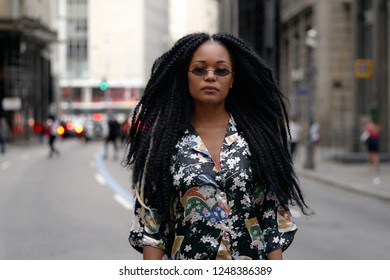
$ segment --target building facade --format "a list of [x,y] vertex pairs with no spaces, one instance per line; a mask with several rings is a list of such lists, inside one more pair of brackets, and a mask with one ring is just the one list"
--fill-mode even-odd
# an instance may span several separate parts
[[[390,69],[390,0],[355,0],[353,6],[354,46],[355,70],[356,73],[354,81],[354,131],[356,135],[366,120],[376,118],[380,125],[382,130],[381,143],[380,147],[383,153],[390,153],[390,147]],[[358,150],[358,144],[355,137],[351,145],[351,150],[354,151]]]
[[57,10],[56,1],[46,0],[34,0],[28,1],[12,0],[0,0],[0,117],[5,117],[11,128],[11,141],[21,139],[29,139],[35,126],[40,122],[46,119],[49,114],[56,110],[56,75],[52,60],[54,52],[53,45],[57,38],[55,22],[55,17]]
[[[317,1],[305,0],[285,1],[281,0],[281,39],[280,43],[281,59],[281,88],[289,97],[291,103],[290,112],[297,116],[298,120],[307,128],[311,120],[319,121],[321,128],[321,145],[344,147],[346,143],[346,137],[351,137],[350,129],[353,124],[353,51],[352,14],[351,1]],[[315,38],[310,38],[310,32],[314,33]],[[314,40],[314,44],[310,44],[310,40]]]
[[[96,112],[105,113],[107,110],[129,112],[137,102],[143,91],[153,62],[168,47],[168,2],[164,0],[160,1],[145,0],[117,0],[114,6],[110,0],[59,0],[61,8],[61,14],[58,19],[60,23],[59,33],[60,41],[59,51],[60,71],[61,104],[62,114],[68,117]],[[104,81],[109,88],[103,90],[100,86]]]
[[218,19],[218,0],[199,0],[195,1],[191,0],[169,0],[169,33],[170,43],[172,44],[185,35],[195,32],[204,32],[212,34],[217,32],[219,30]]
[[220,31],[227,32],[237,36],[241,38],[257,51],[260,56],[264,59],[273,71],[277,78],[279,75],[279,46],[278,42],[279,20],[279,0],[219,0],[219,27]]
[[290,111],[297,116],[302,123],[308,124],[311,118],[317,120],[321,126],[321,144],[330,147],[334,147],[338,155],[356,153],[365,151],[363,144],[359,142],[359,136],[363,130],[364,122],[374,115],[378,116],[382,129],[381,152],[389,151],[389,39],[389,1],[379,0],[317,0],[281,0],[280,8],[281,22],[280,45],[280,83],[283,92],[287,94],[290,100]]

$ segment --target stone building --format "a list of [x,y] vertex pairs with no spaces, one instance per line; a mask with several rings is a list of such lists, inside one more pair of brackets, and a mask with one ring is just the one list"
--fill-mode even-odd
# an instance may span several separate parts
[[[353,131],[358,133],[365,121],[370,118],[377,118],[382,129],[381,144],[381,152],[388,154],[390,151],[390,48],[390,0],[357,0],[353,2],[354,52],[355,64],[354,97],[354,123]],[[359,146],[355,138],[350,147],[352,151],[357,151]]]
[[297,0],[287,1],[281,0],[281,31],[280,35],[281,71],[280,81],[282,90],[290,98],[290,113],[296,115],[299,121],[307,127],[311,119],[318,121],[321,126],[321,145],[336,146],[345,146],[345,138],[353,124],[353,51],[352,14],[351,1],[340,1],[336,0],[326,1]]
[[290,112],[297,115],[300,121],[307,124],[312,117],[321,124],[321,145],[333,147],[338,157],[351,158],[351,153],[364,152],[364,146],[359,141],[359,136],[363,129],[364,122],[368,120],[373,114],[378,116],[383,129],[381,150],[385,153],[389,151],[389,1],[385,0],[280,0],[280,19],[281,23],[280,42],[280,82],[282,90],[287,94],[291,102],[290,107]]
[[56,100],[56,77],[52,61],[52,45],[56,38],[54,19],[56,7],[56,1],[46,0],[33,0],[27,1],[11,0],[0,0],[0,117],[5,116],[12,130],[10,140],[21,139],[29,139],[35,124],[46,119],[51,110],[55,110]]
[[273,71],[277,78],[279,75],[279,46],[278,42],[279,18],[279,0],[219,0],[219,27],[220,31],[231,33],[241,38],[257,51],[260,56],[264,59]]

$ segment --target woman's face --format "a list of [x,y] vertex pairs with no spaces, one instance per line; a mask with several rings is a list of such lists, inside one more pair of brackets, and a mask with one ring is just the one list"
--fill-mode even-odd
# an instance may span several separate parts
[[190,93],[196,104],[201,104],[218,105],[223,104],[233,83],[233,65],[229,54],[226,48],[219,43],[211,40],[200,45],[193,55],[189,65],[188,80]]

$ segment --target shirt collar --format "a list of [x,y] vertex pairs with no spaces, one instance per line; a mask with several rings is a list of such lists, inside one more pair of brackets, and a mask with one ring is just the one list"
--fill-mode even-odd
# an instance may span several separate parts
[[[184,141],[186,145],[195,150],[206,155],[210,156],[210,155],[204,143],[201,138],[196,131],[191,125],[190,128],[185,131],[185,137]],[[237,139],[238,135],[236,124],[232,116],[230,115],[223,145],[222,149],[233,144]]]

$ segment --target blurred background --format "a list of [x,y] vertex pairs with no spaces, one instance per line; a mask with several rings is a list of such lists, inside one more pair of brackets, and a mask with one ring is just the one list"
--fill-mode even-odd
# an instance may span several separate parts
[[[126,129],[115,146],[104,142],[113,127],[109,121],[114,118],[121,128],[128,129],[128,118],[143,93],[153,61],[172,46],[176,40],[190,32],[203,31],[211,33],[223,31],[239,36],[255,49],[272,69],[282,91],[288,100],[288,110],[300,126],[297,153],[294,161],[314,210],[322,209],[315,218],[307,219],[297,214],[297,220],[302,219],[300,249],[291,248],[290,259],[353,258],[390,258],[390,245],[378,241],[388,237],[390,221],[388,210],[390,198],[389,159],[390,99],[390,0],[0,0],[0,118],[5,120],[5,150],[0,157],[0,259],[78,258],[95,259],[140,258],[125,242],[130,222],[130,174],[120,166]],[[366,146],[360,139],[365,122],[375,118],[381,126],[380,158],[382,163],[380,180],[371,181],[373,176],[366,166]],[[48,121],[53,115],[56,122],[58,155],[54,159],[47,145]],[[314,153],[309,146],[310,124],[318,123],[320,139],[318,151]],[[378,207],[361,222],[361,205]],[[316,254],[311,249],[320,237],[326,241]],[[330,232],[339,230],[346,226],[343,236],[332,239]],[[361,232],[363,225],[372,227],[369,236]],[[97,183],[109,188],[96,188]],[[316,185],[320,185],[321,193],[317,193]],[[317,220],[322,214],[328,218]],[[330,185],[340,187],[328,190]],[[343,217],[341,213],[355,216]],[[321,226],[323,220],[330,224]],[[366,241],[372,242],[361,248]]]
[[382,152],[389,153],[389,25],[389,0],[332,0],[328,1],[292,0],[245,1],[211,0],[188,1],[172,0],[103,0],[99,1],[89,0],[0,0],[0,117],[5,117],[11,129],[9,140],[14,141],[30,139],[49,115],[54,114],[66,121],[84,118],[91,119],[94,113],[103,113],[109,110],[119,114],[128,114],[142,95],[153,61],[179,38],[189,32],[200,31],[214,32],[225,31],[239,36],[256,49],[272,68],[283,92],[290,99],[289,110],[301,123],[313,118],[321,124],[321,144],[333,148],[336,155],[348,157],[353,153],[362,152],[363,146],[359,141],[362,126],[373,114],[379,118],[382,128]]

